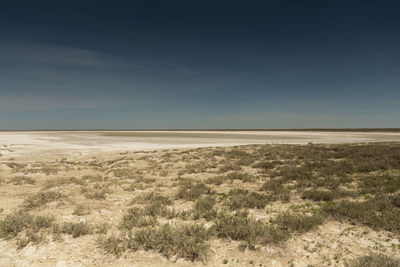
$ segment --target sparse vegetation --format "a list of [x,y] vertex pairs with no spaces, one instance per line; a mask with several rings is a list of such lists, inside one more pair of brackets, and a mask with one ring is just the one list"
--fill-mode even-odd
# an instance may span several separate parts
[[245,208],[252,208],[263,209],[266,205],[272,199],[271,195],[256,193],[258,192],[250,192],[246,190],[240,189],[236,189],[229,192],[228,203],[229,207],[233,210],[235,210]]
[[37,193],[32,195],[25,199],[22,205],[24,209],[32,209],[37,208],[47,203],[55,201],[62,199],[64,195],[58,192],[54,191],[41,191]]
[[0,221],[0,238],[4,238],[8,239],[16,236],[24,230],[29,229],[34,232],[36,232],[44,228],[50,228],[55,218],[48,216],[33,216],[28,213],[20,211],[7,215],[4,219]]
[[157,229],[153,228],[146,228],[137,231],[129,241],[129,247],[135,250],[139,249],[152,250],[156,251],[169,258],[173,257],[182,258],[192,261],[197,260],[205,260],[207,252],[208,246],[206,242],[209,236],[208,231],[203,226],[195,224],[172,226],[168,224],[166,224]]
[[18,185],[31,184],[29,185],[35,184],[35,180],[33,178],[26,176],[13,176],[9,181],[10,184]]
[[193,201],[203,196],[208,194],[212,194],[212,192],[211,188],[207,186],[203,183],[197,182],[199,183],[194,184],[190,182],[182,186],[178,192],[177,197],[179,199],[183,199],[189,201]]
[[135,207],[128,209],[127,213],[123,216],[122,221],[120,225],[120,228],[124,230],[130,230],[135,227],[155,226],[157,222],[156,218],[153,213],[152,217],[149,213],[150,212],[143,209]]
[[[294,258],[301,256],[311,266],[339,265],[356,266],[399,266],[399,259],[387,255],[400,254],[399,236],[400,232],[400,143],[371,143],[367,144],[254,145],[233,147],[111,153],[104,156],[86,155],[81,159],[35,162],[20,160],[3,162],[9,167],[1,169],[1,189],[15,195],[16,201],[4,204],[0,210],[0,237],[19,250],[27,246],[42,246],[47,242],[57,242],[57,247],[67,241],[93,251],[116,255],[106,259],[113,264],[116,256],[122,262],[134,258],[146,257],[142,250],[158,253],[171,261],[180,260],[179,264],[186,265],[188,261],[203,261],[207,264],[257,265],[264,262],[258,258],[250,259],[239,252],[247,249],[264,251],[277,249],[286,255],[292,253]],[[373,254],[350,260],[365,252],[354,239],[368,243],[368,248]],[[339,239],[342,246],[326,249],[322,243],[335,242]],[[279,257],[279,252],[274,258],[283,265],[295,263]],[[225,246],[234,251],[224,256]],[[94,250],[94,243],[103,250]],[[327,229],[332,223],[336,230]],[[7,193],[2,200],[9,201]]]
[[346,263],[345,267],[378,267],[376,266],[383,267],[399,267],[400,265],[400,259],[398,258],[389,257],[389,256],[381,254],[373,254],[371,255],[363,256]]
[[288,230],[291,232],[304,233],[312,230],[323,223],[323,217],[320,213],[315,213],[310,216],[302,214],[294,214],[290,212],[281,213],[275,218],[274,223],[278,225],[280,229]]
[[248,214],[245,212],[239,212],[231,215],[220,212],[215,220],[215,225],[213,229],[217,237],[226,238],[230,238],[234,240],[242,241],[241,248],[243,249],[247,247],[254,250],[256,245],[263,245],[280,242],[289,238],[290,234],[289,232],[266,224],[259,220],[248,218]]
[[86,222],[81,222],[77,223],[71,222],[65,222],[61,224],[57,224],[53,225],[53,233],[57,235],[58,234],[67,234],[72,235],[73,238],[77,238],[85,235],[94,233],[95,229],[96,228],[92,225],[91,225]]

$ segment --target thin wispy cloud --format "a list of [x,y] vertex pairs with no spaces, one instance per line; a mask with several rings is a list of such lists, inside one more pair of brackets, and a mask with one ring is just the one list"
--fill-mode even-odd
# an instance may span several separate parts
[[73,47],[52,45],[34,44],[20,45],[22,44],[0,44],[0,57],[7,58],[13,60],[17,60],[24,63],[29,63],[46,64],[62,66],[72,66],[95,67],[101,67],[114,66],[117,64],[116,60],[107,59],[105,56],[90,50]]

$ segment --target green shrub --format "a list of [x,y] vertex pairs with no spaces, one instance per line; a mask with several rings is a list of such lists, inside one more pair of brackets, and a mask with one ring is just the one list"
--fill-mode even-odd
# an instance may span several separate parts
[[260,162],[259,162],[253,165],[253,168],[258,168],[262,170],[264,172],[268,171],[269,170],[274,168],[275,167],[275,163],[266,161],[262,161]]
[[210,196],[206,196],[201,199],[198,199],[195,203],[193,213],[194,219],[203,218],[207,219],[205,220],[210,220],[215,217],[216,213],[216,212],[213,208],[216,202],[214,197]]
[[81,216],[90,214],[90,210],[89,207],[81,204],[76,206],[73,212],[73,215]]
[[367,176],[362,178],[359,182],[360,192],[363,193],[377,194],[382,193],[393,193],[399,190],[400,190],[400,176],[382,175],[375,175],[373,176]]
[[17,240],[17,249],[21,249],[25,247],[30,243],[37,244],[45,240],[45,236],[42,234],[29,232],[25,237],[19,238]]
[[89,199],[102,200],[106,199],[107,195],[109,192],[109,190],[104,188],[103,189],[97,190],[89,190],[85,192],[84,193],[85,198]]
[[373,255],[369,255],[363,256],[348,262],[344,265],[347,267],[395,267],[399,267],[400,265],[400,259],[391,257],[381,254],[371,254]]
[[106,251],[107,253],[116,255],[118,258],[126,249],[126,247],[123,239],[119,238],[114,235],[107,237],[100,237],[97,239],[97,243],[99,247]]
[[250,192],[246,190],[240,189],[234,189],[236,190],[231,190],[229,193],[228,204],[230,206],[231,210],[235,210],[245,208],[253,208],[262,209],[264,208],[266,204],[270,202],[272,198],[271,195],[261,194],[254,192]]
[[139,249],[150,250],[154,250],[160,253],[167,258],[174,256],[178,258],[183,258],[191,261],[198,260],[205,260],[207,252],[209,246],[205,243],[209,237],[209,233],[203,226],[195,224],[170,226],[172,225],[166,224],[157,229],[153,228],[146,228],[137,231],[129,241],[129,247],[135,250]]
[[7,215],[0,223],[0,238],[4,238],[8,239],[17,236],[21,231],[26,230],[30,230],[36,232],[41,229],[50,228],[55,218],[48,216],[33,216],[25,212],[16,212],[12,214]]
[[149,203],[153,204],[154,203],[158,205],[162,205],[167,206],[165,205],[170,205],[174,202],[172,200],[165,196],[160,195],[154,192],[152,192],[145,195],[146,196],[141,196],[134,199],[131,203],[133,204],[138,203],[142,204],[145,203]]
[[277,243],[290,237],[290,232],[269,226],[258,220],[248,218],[246,212],[238,212],[238,213],[231,215],[223,213],[219,213],[214,221],[213,231],[214,231],[217,237],[224,238],[228,238],[239,241],[243,241],[241,248],[247,247],[251,249],[254,249],[256,245],[266,245],[272,243]]
[[314,201],[330,201],[334,199],[335,198],[334,193],[333,193],[330,191],[320,190],[312,189],[304,192],[303,191],[302,198],[305,199],[310,199]]
[[96,228],[92,225],[91,225],[86,222],[81,222],[77,223],[71,222],[65,222],[60,225],[57,224],[53,225],[53,233],[56,234],[67,234],[72,235],[73,238],[75,238],[89,234],[93,234],[95,229]]
[[124,215],[120,224],[120,229],[125,230],[130,230],[135,227],[155,226],[157,222],[157,220],[155,216],[146,215],[143,209],[137,208],[138,207],[134,207],[129,209],[128,210],[125,215]]
[[226,175],[226,180],[234,181],[235,180],[239,180],[243,182],[252,182],[256,179],[252,176],[251,176],[248,174],[236,171],[231,173],[230,173]]
[[226,180],[226,177],[224,176],[214,176],[216,177],[211,177],[206,180],[206,183],[209,184],[219,185],[223,184]]
[[377,230],[384,230],[400,233],[400,224],[399,220],[400,216],[400,209],[393,204],[390,197],[381,196],[375,198],[360,202],[347,201],[333,202],[328,202],[324,205],[322,210],[326,213],[330,214],[335,217],[347,219],[355,223],[363,224]]
[[45,181],[44,188],[47,189],[55,187],[57,187],[69,184],[83,185],[84,183],[85,182],[74,177],[67,177],[69,178],[61,177],[63,178],[50,179]]
[[284,229],[293,232],[302,233],[307,232],[314,229],[318,226],[322,224],[324,220],[322,214],[316,213],[310,216],[306,215],[298,214],[294,214],[290,212],[285,212],[280,214],[274,219],[274,223],[278,225],[280,229]]
[[11,183],[15,185],[31,184],[35,184],[35,180],[33,178],[25,176],[14,176],[16,177],[12,177],[9,181],[9,183]]
[[31,209],[39,207],[47,203],[55,201],[60,199],[64,197],[64,195],[58,192],[54,191],[42,191],[30,196],[24,200],[23,205],[22,203],[23,208],[27,209]]
[[213,193],[210,187],[207,186],[203,183],[197,183],[194,185],[190,183],[180,188],[178,192],[177,197],[179,199],[183,199],[189,201],[193,201],[199,198],[204,195],[211,194]]

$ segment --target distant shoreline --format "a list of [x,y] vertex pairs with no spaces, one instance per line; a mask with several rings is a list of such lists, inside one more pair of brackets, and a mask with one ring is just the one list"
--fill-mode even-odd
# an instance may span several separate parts
[[47,131],[56,132],[63,132],[86,131],[94,131],[92,132],[101,131],[113,131],[117,132],[124,131],[205,131],[203,132],[212,131],[272,131],[296,131],[313,132],[311,131],[320,132],[400,132],[400,128],[301,128],[279,129],[232,129],[226,128],[228,129],[33,129],[15,130],[11,129],[5,130],[0,130],[0,132],[49,132]]

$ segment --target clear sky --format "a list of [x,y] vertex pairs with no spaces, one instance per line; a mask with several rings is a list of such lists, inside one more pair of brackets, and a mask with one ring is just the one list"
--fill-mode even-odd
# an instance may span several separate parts
[[364,127],[400,127],[400,5],[398,1],[217,1],[73,1],[5,1],[0,5],[0,129],[100,129],[255,128]]

